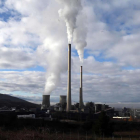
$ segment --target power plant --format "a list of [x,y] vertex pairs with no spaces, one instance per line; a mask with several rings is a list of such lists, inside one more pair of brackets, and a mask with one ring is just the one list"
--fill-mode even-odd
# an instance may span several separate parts
[[81,110],[84,106],[83,101],[83,92],[82,85],[83,87],[82,82],[82,65],[80,68],[80,84],[79,97],[79,107]]
[[41,109],[47,109],[50,105],[50,95],[43,95],[43,97]]
[[71,44],[68,44],[68,77],[67,90],[67,108],[66,109],[68,113],[71,109]]
[[[60,95],[60,105],[62,106],[66,103],[67,103],[66,110],[68,113],[71,109],[71,44],[68,44],[68,74],[67,89],[67,96],[63,95]],[[82,68],[83,68],[81,65],[80,70],[80,84],[79,99],[79,109],[83,109],[84,108],[83,97],[83,84],[82,82],[83,78],[82,76],[83,72]],[[43,95],[43,98],[42,105],[41,109],[48,109],[46,108],[50,107],[50,95]],[[66,99],[67,97],[67,101]]]

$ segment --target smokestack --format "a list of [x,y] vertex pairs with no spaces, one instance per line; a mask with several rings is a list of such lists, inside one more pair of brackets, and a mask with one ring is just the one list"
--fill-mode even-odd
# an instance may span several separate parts
[[79,108],[83,109],[82,108],[84,107],[83,100],[83,94],[82,85],[83,87],[82,82],[82,65],[80,68],[80,85],[79,98]]
[[50,105],[50,95],[43,95],[42,105],[41,109],[47,109]]
[[71,110],[71,44],[68,44],[68,79],[67,92],[67,112]]

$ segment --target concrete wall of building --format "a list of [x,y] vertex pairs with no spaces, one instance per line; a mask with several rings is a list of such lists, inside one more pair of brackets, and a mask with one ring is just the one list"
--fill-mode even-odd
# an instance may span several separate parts
[[66,103],[66,96],[64,95],[60,95],[60,104],[62,105]]
[[43,95],[42,105],[41,109],[47,109],[50,105],[50,95]]

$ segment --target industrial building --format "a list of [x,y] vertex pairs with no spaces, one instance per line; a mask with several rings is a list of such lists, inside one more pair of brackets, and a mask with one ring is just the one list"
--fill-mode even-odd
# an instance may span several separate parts
[[[71,44],[68,44],[68,75],[67,90],[67,96],[63,95],[60,96],[60,105],[61,109],[58,110],[65,110],[64,107],[64,105],[68,105],[66,106],[66,110],[68,113],[71,109]],[[80,81],[79,96],[79,109],[83,109],[84,108],[83,97],[83,91],[82,76],[82,65],[80,68]],[[50,105],[50,95],[43,95],[43,97],[41,109],[47,109]]]
[[66,104],[66,96],[64,95],[60,95],[60,105],[62,105]]
[[50,95],[43,95],[43,99],[41,109],[47,109],[50,105]]

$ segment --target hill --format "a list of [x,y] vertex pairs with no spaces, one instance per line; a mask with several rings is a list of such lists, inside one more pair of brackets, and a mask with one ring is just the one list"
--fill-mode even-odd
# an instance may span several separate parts
[[0,94],[0,107],[7,106],[8,107],[12,107],[27,108],[40,108],[40,105],[29,102],[19,98],[15,97],[5,94]]

